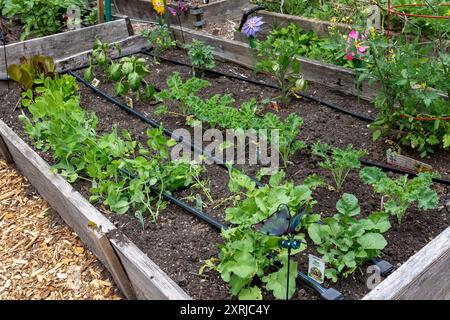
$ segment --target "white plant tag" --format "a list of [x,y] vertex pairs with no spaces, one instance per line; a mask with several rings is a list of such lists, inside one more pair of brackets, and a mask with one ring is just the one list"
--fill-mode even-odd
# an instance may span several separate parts
[[320,283],[324,283],[325,269],[325,262],[321,259],[313,255],[309,254],[308,272],[308,276],[316,281]]
[[126,103],[130,108],[133,108],[133,99],[129,97],[125,97]]
[[100,83],[100,80],[99,80],[95,78],[92,80],[92,84],[94,87],[98,87]]
[[387,164],[392,165],[406,171],[413,173],[428,172],[432,172],[433,168],[430,165],[412,158],[398,154],[394,152],[390,149],[386,150]]

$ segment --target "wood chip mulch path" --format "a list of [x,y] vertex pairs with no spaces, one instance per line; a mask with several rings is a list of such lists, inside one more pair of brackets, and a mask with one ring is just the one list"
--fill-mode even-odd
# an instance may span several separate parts
[[76,234],[72,231],[34,190],[23,176],[15,168],[7,165],[0,157],[0,300],[21,300],[25,299],[68,300],[116,300],[121,299],[120,293],[113,283],[109,274],[98,260],[83,244]]

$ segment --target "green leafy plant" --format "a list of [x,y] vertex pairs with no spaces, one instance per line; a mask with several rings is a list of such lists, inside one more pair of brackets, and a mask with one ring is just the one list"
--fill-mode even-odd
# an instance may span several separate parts
[[352,145],[348,145],[346,149],[341,149],[336,147],[332,147],[327,144],[324,144],[319,141],[312,146],[312,154],[320,157],[325,160],[321,162],[320,161],[319,166],[331,172],[335,183],[336,190],[340,192],[349,173],[353,169],[359,169],[361,165],[360,158],[368,154],[365,150],[355,150]]
[[93,47],[92,52],[90,56],[89,63],[89,67],[85,69],[84,75],[84,79],[89,82],[93,80],[95,76],[95,69],[99,68],[105,73],[107,73],[109,66],[114,62],[111,58],[112,52],[113,50],[117,50],[120,56],[121,54],[121,47],[118,45],[113,46],[107,43],[101,41],[100,39],[96,38]]
[[89,25],[94,25],[97,23],[98,19],[98,8],[94,8],[90,10],[89,10],[87,14],[84,19],[84,22]]
[[50,57],[40,55],[36,55],[31,58],[27,58],[23,57],[20,60],[20,64],[14,64],[9,66],[7,71],[8,73],[8,77],[20,84],[23,90],[27,90],[35,88],[37,78],[41,76],[48,77],[55,77],[56,74],[55,69],[55,65],[53,59]]
[[439,200],[437,193],[431,187],[433,183],[432,179],[439,176],[437,174],[427,173],[419,173],[414,179],[409,179],[407,175],[402,176],[396,179],[389,178],[381,169],[374,167],[366,167],[360,171],[360,177],[362,181],[372,186],[375,192],[383,195],[387,200],[384,201],[383,210],[388,213],[397,217],[399,223],[401,223],[402,218],[410,206],[415,202],[420,210],[426,210],[436,208]]
[[197,70],[200,71],[210,70],[215,68],[215,62],[213,53],[215,49],[211,46],[207,45],[202,41],[195,39],[193,39],[191,43],[184,46],[188,51],[188,57],[193,69],[193,75],[195,76]]
[[[163,90],[155,95],[156,99],[160,102],[167,101],[180,101],[181,116],[187,117],[192,114],[191,106],[193,105],[192,101],[198,92],[207,87],[210,86],[210,82],[194,77],[189,79],[185,82],[182,81],[181,75],[177,72],[174,72],[167,80],[167,84],[168,88]],[[164,113],[168,112],[166,107],[162,106],[158,108],[158,113]]]
[[127,95],[131,91],[136,93],[138,101],[143,96],[148,100],[153,99],[155,92],[155,88],[144,79],[150,72],[146,64],[146,59],[132,56],[122,58],[117,62],[112,59],[111,56],[113,50],[117,50],[119,55],[121,54],[121,50],[120,46],[112,46],[97,39],[96,39],[90,61],[90,66],[84,71],[84,80],[91,82],[95,75],[95,69],[98,67],[106,74],[109,79],[115,82],[115,92],[117,96]]
[[60,32],[64,25],[64,20],[63,18],[66,13],[68,8],[73,5],[83,7],[85,3],[85,0],[4,0],[2,3],[2,14],[9,18],[19,17],[24,26],[21,36],[21,40],[25,40],[33,36],[45,36]]
[[[287,106],[289,102],[289,90],[294,89],[300,91],[306,88],[306,82],[300,73],[300,61],[297,59],[305,44],[298,40],[301,39],[300,31],[296,25],[292,24],[288,28],[276,29],[268,36],[266,40],[262,42],[258,42],[257,47],[258,54],[260,61],[256,64],[255,69],[258,72],[264,71],[274,75],[278,81],[280,87],[282,103]],[[292,35],[287,37],[279,37],[280,33]]]
[[176,41],[172,37],[170,29],[165,25],[159,25],[154,29],[149,29],[145,30],[140,34],[145,38],[146,38],[153,47],[153,52],[158,56],[159,56],[166,51],[176,47]]
[[[360,214],[360,207],[357,198],[351,194],[343,194],[342,198],[337,202],[336,207],[338,213],[331,217],[323,219],[322,223],[313,223],[308,226],[308,235],[318,247],[317,251],[324,256],[321,257],[330,267],[326,269],[325,276],[335,282],[341,274],[345,277],[354,272],[358,266],[362,265],[365,261],[378,255],[383,248],[388,244],[382,234],[390,228],[389,215],[383,212],[378,212],[371,214],[367,219],[357,219],[356,216]],[[320,216],[317,215],[315,220],[319,220]]]
[[450,59],[447,52],[439,52],[437,58],[433,57],[432,46],[422,45],[418,39],[408,44],[401,40],[394,47],[390,48],[389,59],[386,59],[385,53],[388,48],[383,44],[372,42],[371,46],[376,67],[372,75],[374,80],[378,80],[382,84],[373,105],[379,110],[375,123],[371,124],[374,141],[393,132],[397,133],[397,138],[403,144],[415,149],[424,157],[437,149],[448,149],[450,145],[450,105],[448,100],[443,94],[450,95]]
[[[154,96],[156,89],[143,78],[151,72],[146,65],[146,60],[143,58],[138,58],[134,56],[122,58],[119,62],[114,62],[109,66],[108,75],[115,83],[115,92],[117,96],[127,95],[130,89],[137,94],[138,101],[143,93],[146,99],[151,100]],[[144,87],[142,94],[142,87]]]
[[[265,235],[257,232],[252,226],[273,214],[281,204],[286,204],[294,215],[302,206],[312,207],[315,202],[312,197],[312,190],[318,184],[307,184],[295,185],[291,182],[282,183],[284,172],[277,172],[272,176],[268,185],[257,189],[255,182],[248,177],[236,171],[230,171],[230,177],[229,188],[232,193],[244,198],[235,202],[235,206],[226,210],[226,220],[236,226],[221,233],[226,243],[219,245],[220,252],[218,259],[211,259],[204,265],[220,273],[223,280],[228,283],[232,294],[242,299],[262,299],[262,289],[258,286],[259,282],[278,299],[286,298],[287,268],[287,249],[281,249],[279,244],[280,238]],[[290,298],[295,292],[295,280],[297,276],[297,262],[292,260],[291,265],[289,294]],[[297,234],[295,238],[303,241],[300,249],[293,252],[294,255],[305,249],[304,234]],[[275,260],[280,260],[283,266],[279,268],[275,267]],[[259,278],[261,282],[254,280]]]

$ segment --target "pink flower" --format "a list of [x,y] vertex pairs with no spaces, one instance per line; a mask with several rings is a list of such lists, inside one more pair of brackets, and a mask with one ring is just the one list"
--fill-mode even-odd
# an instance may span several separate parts
[[355,40],[358,39],[359,35],[358,31],[354,30],[352,30],[349,34],[349,38],[351,38]]
[[370,47],[368,46],[359,46],[357,49],[358,52],[364,54],[366,53],[366,50]]
[[346,58],[348,61],[352,61],[354,59],[355,53],[351,51],[347,53]]

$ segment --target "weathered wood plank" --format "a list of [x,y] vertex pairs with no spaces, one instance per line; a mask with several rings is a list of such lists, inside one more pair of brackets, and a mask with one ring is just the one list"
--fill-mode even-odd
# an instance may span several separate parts
[[[86,65],[89,61],[90,54],[92,53],[92,50],[88,50],[86,51],[77,53],[77,54],[58,60],[56,60],[57,70],[59,71],[63,71],[82,66]],[[149,45],[148,41],[144,38],[140,36],[137,35],[112,43],[113,46],[117,44],[122,48],[122,55],[131,54],[136,52]],[[112,58],[119,56],[119,51],[114,49],[111,53]]]
[[329,35],[329,31],[331,27],[335,28],[340,31],[344,33],[349,32],[352,28],[350,25],[342,23],[333,23],[328,21],[324,21],[317,19],[303,17],[271,12],[263,10],[256,13],[254,13],[260,17],[262,17],[265,23],[262,29],[261,34],[268,34],[274,26],[282,27],[286,27],[290,24],[293,23],[305,31],[313,31],[316,35],[320,37]]
[[17,167],[36,189],[41,196],[58,212],[67,224],[71,227],[94,254],[102,261],[112,274],[118,276],[118,284],[125,285],[124,275],[120,273],[119,266],[112,256],[112,251],[105,247],[105,242],[91,226],[96,226],[102,234],[106,234],[111,238],[111,242],[130,280],[137,299],[189,299],[188,295],[155,264],[125,236],[121,235],[113,224],[94,207],[66,181],[61,176],[51,173],[49,165],[0,119],[0,134],[9,150]]
[[135,300],[136,296],[134,290],[126,273],[123,266],[120,261],[109,240],[105,234],[100,231],[92,229],[96,236],[96,245],[101,248],[101,252],[103,256],[103,260],[108,269],[113,277],[115,283],[119,288],[124,295],[128,300]]
[[414,299],[450,299],[450,226],[413,256],[368,294],[362,299],[367,300]]
[[[317,83],[338,91],[356,96],[359,95],[362,99],[370,100],[375,97],[378,85],[369,85],[368,81],[363,81],[358,89],[355,83],[356,74],[353,70],[346,68],[305,58],[299,57],[298,59],[301,64],[301,72],[306,80]],[[190,29],[183,29],[184,38],[187,42],[191,42],[193,38],[201,40],[215,48],[214,54],[218,57],[223,59],[249,68],[253,68],[252,52],[247,43],[215,37],[204,32]],[[176,26],[171,26],[178,42],[182,42],[181,32],[180,28]]]
[[[69,31],[62,33],[11,44],[6,46],[6,51],[9,65],[20,62],[21,56],[32,56],[38,54],[51,56],[55,59],[62,59],[90,49],[95,39],[98,38],[102,41],[110,43],[124,39],[130,35],[127,27],[127,23],[125,19],[120,20],[114,21],[77,30]],[[6,70],[5,66],[4,55],[0,54],[0,77],[6,77]]]
[[189,300],[191,299],[188,294],[183,291],[177,284],[166,275],[161,277],[162,272],[159,267],[131,242],[127,239],[125,240],[119,236],[109,235],[111,243],[116,250],[122,263],[127,271],[129,278],[135,290],[136,295],[139,299],[152,300]]
[[206,21],[212,21],[216,18],[222,18],[233,19],[238,17],[242,17],[243,11],[246,8],[251,6],[249,0],[220,0],[222,1],[217,1],[207,5],[201,6],[205,13],[204,16]]
[[406,156],[399,154],[395,152],[390,149],[386,150],[386,160],[387,164],[392,165],[406,171],[413,173],[417,173],[425,171],[431,172],[433,170],[432,166],[428,164]]

